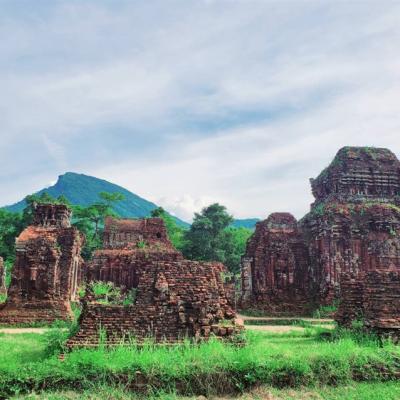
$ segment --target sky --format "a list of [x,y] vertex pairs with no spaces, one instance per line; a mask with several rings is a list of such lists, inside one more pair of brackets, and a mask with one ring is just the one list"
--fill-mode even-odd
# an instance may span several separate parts
[[388,147],[400,157],[400,1],[359,1],[155,0],[34,0],[0,0],[0,205],[10,204],[56,181],[58,176],[68,171],[84,173],[108,180],[162,206],[184,220],[190,221],[194,212],[213,202],[220,202],[237,218],[266,218],[272,211],[289,211],[299,218],[307,212],[312,201],[309,178],[314,177],[331,161],[339,148],[347,145]]

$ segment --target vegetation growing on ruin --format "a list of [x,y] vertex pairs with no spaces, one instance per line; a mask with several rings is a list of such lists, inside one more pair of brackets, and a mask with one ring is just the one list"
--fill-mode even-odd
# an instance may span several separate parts
[[140,390],[136,384],[143,383],[148,390],[189,395],[239,393],[261,385],[269,385],[277,388],[322,385],[348,385],[355,381],[379,382],[394,379],[400,371],[399,363],[400,349],[389,342],[380,344],[372,337],[355,338],[349,333],[340,332],[329,341],[320,338],[320,334],[327,331],[320,328],[307,328],[303,332],[273,333],[246,331],[247,346],[238,347],[215,340],[195,346],[188,343],[172,346],[155,346],[150,343],[140,348],[134,344],[109,350],[100,345],[97,349],[76,350],[65,355],[64,362],[58,358],[59,344],[65,340],[66,331],[56,330],[51,333],[52,337],[33,334],[11,335],[2,334],[0,344],[0,397],[7,397],[20,393],[43,390],[67,390],[84,391],[100,386],[123,385],[131,390]]
[[304,221],[309,215],[328,218],[336,214],[340,214],[344,216],[354,216],[358,215],[362,216],[369,210],[374,207],[378,207],[384,209],[390,209],[396,212],[400,213],[400,207],[394,204],[389,203],[385,203],[374,201],[367,201],[369,202],[355,203],[346,203],[334,202],[326,203],[322,202],[316,205],[311,209],[310,213],[304,217],[299,221]]
[[112,305],[124,305],[126,306],[134,304],[136,299],[137,289],[133,288],[126,292],[122,292],[121,288],[117,287],[113,282],[94,281],[89,283],[88,288],[91,292],[97,302],[101,304]]

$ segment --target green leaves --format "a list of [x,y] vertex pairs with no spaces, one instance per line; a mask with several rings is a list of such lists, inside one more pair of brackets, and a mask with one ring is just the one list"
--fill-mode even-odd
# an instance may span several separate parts
[[192,259],[206,261],[219,261],[224,263],[232,273],[238,272],[240,267],[240,259],[245,250],[246,243],[252,232],[251,230],[244,228],[237,228],[229,227],[233,220],[232,216],[228,214],[225,207],[217,203],[215,203],[203,209],[200,214],[196,213],[193,223],[189,231],[185,232],[185,243],[183,248],[183,252],[186,257]]
[[108,216],[117,216],[113,209],[115,203],[124,199],[124,196],[120,193],[115,193],[101,192],[99,195],[99,201],[86,207],[82,206],[73,206],[73,225],[77,227],[86,237],[86,241],[83,249],[82,254],[85,259],[90,259],[93,251],[101,247],[101,234],[103,229],[104,219]]

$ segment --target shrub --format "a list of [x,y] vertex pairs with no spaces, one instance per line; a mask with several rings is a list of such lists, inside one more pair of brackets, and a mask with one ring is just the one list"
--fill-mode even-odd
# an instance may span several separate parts
[[46,332],[42,336],[42,340],[46,346],[43,354],[47,357],[58,355],[65,351],[65,343],[69,336],[69,330],[67,329],[53,328]]
[[121,300],[121,293],[120,289],[116,287],[112,282],[107,282],[95,281],[90,283],[91,289],[95,297],[100,303],[109,304],[118,304]]

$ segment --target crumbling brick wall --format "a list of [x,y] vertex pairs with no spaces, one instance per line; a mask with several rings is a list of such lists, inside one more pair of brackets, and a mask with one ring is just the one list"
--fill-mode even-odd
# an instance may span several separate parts
[[354,321],[361,320],[364,318],[364,307],[365,303],[364,298],[364,287],[365,273],[354,274],[348,273],[343,273],[341,277],[341,296],[338,310],[335,315],[336,320],[342,327],[351,328]]
[[63,205],[41,204],[36,207],[33,224],[24,230],[16,240],[16,260],[12,272],[11,282],[5,307],[0,312],[0,323],[15,324],[41,322],[52,322],[58,319],[68,319],[72,317],[70,301],[75,299],[77,290],[80,283],[83,261],[80,255],[83,238],[76,228],[71,227],[69,220],[71,214],[69,209]]
[[107,338],[106,344],[120,343],[123,339],[134,338],[140,342],[147,338],[151,338],[157,342],[176,342],[186,337],[197,339],[209,337],[211,333],[224,336],[230,336],[236,329],[232,323],[228,326],[217,325],[223,319],[230,320],[234,319],[234,313],[228,303],[221,278],[221,273],[224,268],[220,263],[203,263],[185,260],[179,261],[159,261],[149,262],[146,267],[138,270],[138,278],[137,295],[135,304],[126,306],[116,305],[104,305],[90,300],[90,295],[85,304],[79,322],[80,330],[68,343],[69,347],[97,345],[99,341],[100,327],[104,330]]
[[[106,305],[97,303],[89,289],[79,322],[80,328],[78,332],[68,343],[69,347],[94,345],[99,342],[100,326],[107,336],[107,344],[114,344],[129,337],[133,337],[140,342],[149,336],[156,341],[176,342],[186,337],[196,340],[209,337],[211,333],[223,336],[229,336],[237,330],[234,324],[234,312],[229,303],[222,277],[225,267],[219,263],[209,263],[184,260],[181,254],[173,248],[166,235],[163,222],[159,218],[136,221],[124,220],[106,220],[106,230],[110,231],[111,223],[114,228],[112,235],[105,235],[104,244],[106,248],[95,252],[92,262],[88,265],[87,272],[88,283],[93,280],[109,281],[126,291],[136,287],[136,299],[134,304],[126,306],[110,304]],[[224,326],[219,325],[222,320],[231,321]]]
[[105,221],[105,226],[103,240],[103,248],[94,252],[93,259],[86,267],[86,282],[96,281],[111,282],[125,290],[137,287],[138,283],[138,272],[145,268],[149,263],[157,261],[172,261],[183,260],[182,254],[175,249],[169,240],[163,220],[159,218],[151,218],[134,220],[132,219],[117,219],[109,217]]
[[120,219],[109,217],[105,218],[105,224],[103,238],[103,249],[131,249],[135,250],[140,246],[147,248],[152,248],[165,251],[170,251],[174,250],[168,236],[164,221],[160,218],[132,219]]
[[342,275],[342,288],[341,299],[338,311],[335,318],[340,326],[351,327],[353,321],[359,320],[367,330],[383,335],[393,336],[398,339],[400,338],[400,271],[375,270],[356,275],[346,274]]

